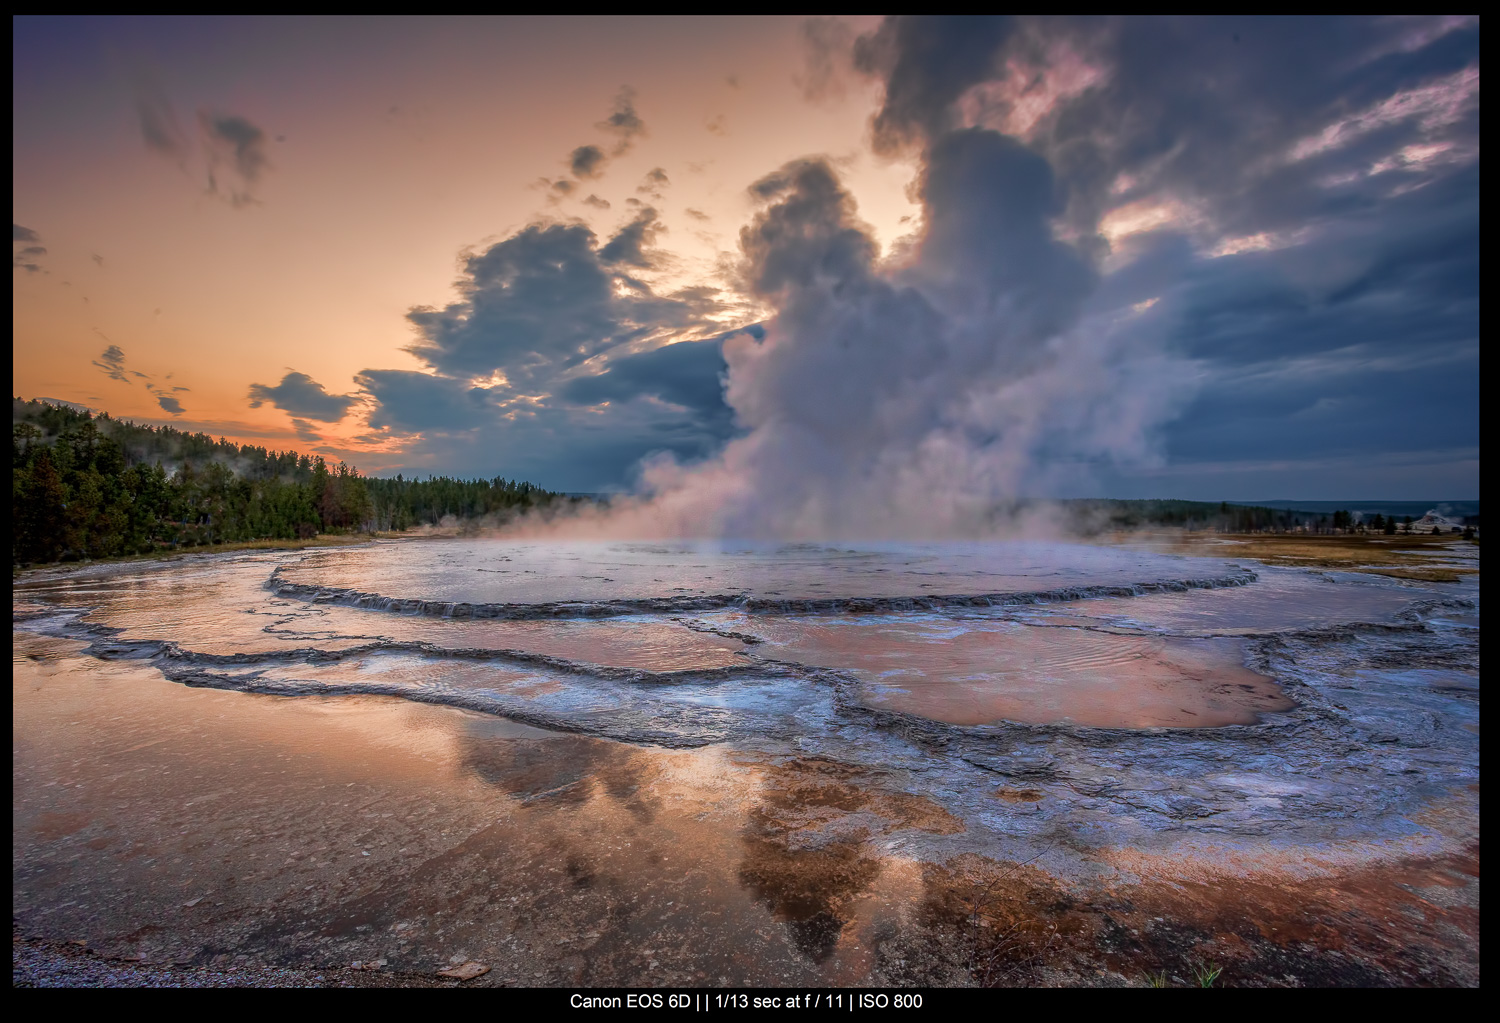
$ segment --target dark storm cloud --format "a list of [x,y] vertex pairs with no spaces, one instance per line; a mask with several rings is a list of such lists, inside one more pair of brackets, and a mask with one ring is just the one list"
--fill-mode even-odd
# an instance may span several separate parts
[[[932,159],[957,137],[946,132],[963,122],[1004,127],[1047,165],[1055,186],[1030,200],[1052,207],[1098,265],[1112,246],[1093,233],[1144,216],[1159,228],[1121,238],[1085,310],[1131,316],[1131,303],[1157,303],[1149,318],[1168,329],[1172,351],[1196,365],[1197,397],[1160,436],[1173,464],[1216,464],[1219,482],[1232,467],[1375,457],[1382,452],[1477,442],[1478,226],[1478,26],[1462,19],[999,19],[991,20],[891,19],[852,46],[855,66],[882,79],[886,92],[872,129],[881,150],[929,146],[926,189],[967,188],[938,180]],[[928,276],[927,289],[964,287],[963,263],[947,260],[932,274],[942,225],[931,225],[913,280]],[[1037,242],[1002,276],[1014,281],[1046,247]],[[975,226],[979,236],[1009,237],[1010,231]],[[993,259],[978,259],[970,267],[1001,268]]]
[[606,264],[621,264],[648,269],[653,264],[647,253],[648,247],[654,244],[656,234],[662,229],[655,208],[644,207],[632,221],[623,228],[599,250],[599,260]]
[[122,382],[129,383],[124,370],[125,357],[123,351],[116,345],[110,344],[106,349],[92,364],[103,372],[108,377]]
[[[1035,130],[1032,139],[1070,185],[1076,223],[1084,224],[1113,201],[1164,190],[1205,203],[1224,230],[1249,233],[1296,225],[1353,205],[1379,203],[1394,182],[1369,173],[1372,165],[1412,144],[1477,150],[1478,23],[1443,33],[1420,45],[1424,19],[1342,18],[1124,20],[1089,23],[1036,21],[1020,36],[1044,68],[1042,51],[1064,47],[1107,70],[1107,83],[1057,105]],[[1472,96],[1466,101],[1463,72],[1473,68]],[[1327,183],[1350,174],[1355,179],[1339,186]]]
[[453,377],[485,378],[498,371],[517,389],[540,385],[560,369],[582,362],[614,345],[656,330],[686,327],[698,314],[697,303],[686,297],[657,296],[645,284],[611,268],[615,265],[645,267],[651,263],[647,249],[656,228],[654,211],[647,208],[601,248],[594,233],[582,224],[537,224],[464,259],[460,287],[462,299],[441,309],[421,307],[407,314],[421,337],[409,350],[440,373]]
[[1478,437],[1479,393],[1474,374],[1478,359],[1479,309],[1478,192],[1477,167],[1394,199],[1376,212],[1343,220],[1339,231],[1291,250],[1246,253],[1214,260],[1189,272],[1181,289],[1183,314],[1179,342],[1184,351],[1213,369],[1199,397],[1169,434],[1169,452],[1176,460],[1222,460],[1235,457],[1292,459],[1309,453],[1372,456],[1381,452],[1435,448]]
[[[730,416],[719,395],[717,341],[708,345],[699,359],[682,359],[682,354],[614,356],[612,350],[650,342],[652,336],[702,337],[705,316],[720,312],[717,288],[691,287],[661,296],[635,274],[653,268],[653,237],[661,229],[654,209],[636,202],[634,218],[603,243],[583,224],[534,224],[498,243],[463,257],[459,300],[441,309],[416,308],[407,315],[420,336],[410,350],[431,367],[432,373],[369,369],[355,378],[371,400],[370,427],[404,440],[410,467],[457,472],[462,464],[487,465],[485,471],[543,479],[551,486],[588,490],[621,483],[636,460],[657,451],[683,458],[702,458],[721,443],[730,430]],[[606,382],[567,383],[582,363],[602,357]],[[652,368],[667,372],[668,380],[650,380]]]
[[423,338],[410,350],[440,372],[481,377],[499,368],[549,361],[566,353],[593,349],[618,328],[612,279],[601,266],[592,231],[581,225],[534,225],[480,253],[469,255],[464,263],[461,289],[465,298],[442,309],[414,308],[407,316]]
[[253,383],[249,389],[250,408],[257,408],[268,402],[274,406],[295,416],[327,422],[335,422],[343,418],[357,400],[354,396],[329,394],[323,386],[306,374],[293,371],[287,373],[276,386]]
[[156,396],[158,405],[164,410],[174,416],[178,416],[183,414],[185,410],[178,399],[168,394],[157,392],[153,392]]
[[974,17],[887,17],[878,30],[855,40],[853,58],[856,69],[881,78],[885,85],[884,103],[872,121],[876,150],[889,152],[936,136],[953,124],[952,104],[970,87],[993,76],[998,69],[997,55],[1015,26],[1011,18],[1000,16]]
[[646,125],[638,115],[634,107],[635,90],[628,86],[622,86],[616,97],[614,109],[597,127],[617,137],[613,155],[622,155],[633,146],[637,138],[644,136],[647,132]]
[[356,376],[356,382],[370,394],[376,404],[369,418],[370,426],[377,429],[388,429],[398,433],[431,432],[445,433],[466,431],[479,426],[497,424],[498,416],[493,391],[450,378],[408,371],[388,370],[367,370]]
[[[1472,443],[1478,432],[1479,396],[1466,370],[1477,358],[1477,345],[1451,347],[1442,358],[1380,358],[1358,349],[1308,364],[1291,363],[1257,372],[1222,373],[1209,380],[1167,437],[1168,454],[1178,463],[1274,459],[1294,461],[1310,456],[1371,457],[1390,452],[1430,450]],[[1412,404],[1424,409],[1419,417],[1406,414]],[[1322,376],[1310,375],[1307,370],[1322,370]]]
[[[703,421],[726,421],[730,411],[723,401],[723,378],[727,368],[722,352],[723,336],[702,341],[673,343],[646,352],[612,359],[605,372],[594,376],[575,378],[559,389],[558,397],[570,402],[587,405],[627,401],[645,394],[692,411]],[[743,331],[753,336],[763,336],[763,329],[757,324]]]
[[[1239,465],[1259,486],[1305,493],[1338,478],[1344,493],[1400,485],[1401,473],[1376,469],[1397,452],[1434,451],[1432,467],[1406,470],[1413,481],[1444,481],[1444,492],[1477,492],[1477,461],[1451,458],[1440,472],[1443,450],[1477,444],[1480,400],[1477,382],[1479,317],[1478,162],[1451,169],[1393,197],[1366,196],[1355,203],[1324,195],[1317,230],[1295,245],[1204,260],[1194,256],[1184,238],[1175,243],[1173,291],[1181,319],[1175,344],[1202,367],[1198,397],[1165,432],[1165,451],[1173,466],[1206,466],[1202,486],[1224,488]],[[1312,466],[1339,467],[1340,474],[1318,476]],[[1165,291],[1159,282],[1136,293],[1140,297]],[[1370,465],[1371,483],[1359,484],[1364,465]],[[1318,206],[1319,195],[1303,194],[1303,201]],[[1294,483],[1275,485],[1279,472]]]
[[[1379,201],[1395,180],[1327,183],[1356,171],[1359,179],[1377,178],[1370,166],[1412,144],[1450,149],[1437,163],[1477,149],[1477,23],[1453,26],[1436,19],[1059,19],[894,17],[853,43],[854,64],[883,80],[886,95],[872,125],[882,149],[928,141],[977,110],[986,126],[1003,125],[1021,102],[1052,89],[1064,92],[1026,132],[1026,142],[1046,157],[1067,189],[1073,222],[1090,229],[1106,208],[1161,191],[1207,202],[1225,230],[1263,231],[1334,211],[1335,206]],[[1413,174],[1435,154],[1419,153],[1396,160],[1386,173]],[[1088,85],[1067,92],[1065,79],[1083,72]],[[1030,77],[1012,83],[1005,68],[1023,65]],[[969,109],[956,102],[968,93]]]
[[480,429],[426,428],[406,443],[399,464],[385,471],[403,471],[517,477],[531,480],[553,489],[588,492],[617,489],[629,481],[631,469],[649,455],[665,453],[684,461],[702,459],[722,444],[728,428],[727,420],[707,421],[649,399],[623,401],[602,409],[547,405],[528,407],[500,420],[488,420]]
[[1439,347],[1478,336],[1477,167],[1471,175],[1455,175],[1451,191],[1468,193],[1466,202],[1438,184],[1394,199],[1377,215],[1346,219],[1321,237],[1294,248],[1271,252],[1249,252],[1196,264],[1185,273],[1181,344],[1192,357],[1238,366],[1303,358],[1356,345],[1381,352]]
[[581,179],[597,178],[602,172],[607,159],[606,155],[600,147],[593,145],[582,145],[574,149],[569,158],[569,169],[574,176]]

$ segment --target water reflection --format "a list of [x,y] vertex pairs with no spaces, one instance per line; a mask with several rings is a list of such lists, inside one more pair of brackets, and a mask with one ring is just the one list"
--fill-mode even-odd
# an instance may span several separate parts
[[814,962],[821,963],[833,952],[848,921],[846,907],[853,897],[868,888],[880,874],[881,863],[863,854],[861,845],[854,842],[833,842],[818,848],[792,849],[783,835],[772,831],[765,833],[747,833],[743,840],[743,857],[738,874],[740,881],[772,910],[775,917],[787,924],[797,947]]
[[869,771],[821,759],[801,758],[763,765],[758,804],[748,813],[741,837],[742,857],[738,872],[739,881],[788,926],[798,949],[818,963],[831,956],[853,915],[853,902],[880,878],[884,861],[870,851],[869,839],[889,831],[909,828],[935,834],[956,834],[965,826],[937,805],[921,797],[888,790]]
[[1041,724],[1063,722],[1110,728],[1205,727],[1255,723],[1263,713],[1288,710],[1294,706],[1273,680],[1246,667],[1242,643],[1232,639],[1201,639],[1117,634],[1070,627],[1046,628],[1005,621],[910,615],[871,617],[790,617],[771,620],[737,619],[734,624],[764,640],[755,647],[757,657],[850,671],[865,683],[864,696],[870,704],[958,725],[987,724],[1003,720]]
[[463,743],[460,764],[485,782],[521,799],[525,803],[542,803],[564,807],[582,807],[597,798],[609,798],[625,809],[640,823],[649,825],[658,810],[658,801],[644,790],[658,773],[630,747],[579,736],[551,733],[531,728],[546,738],[517,741],[470,732]]

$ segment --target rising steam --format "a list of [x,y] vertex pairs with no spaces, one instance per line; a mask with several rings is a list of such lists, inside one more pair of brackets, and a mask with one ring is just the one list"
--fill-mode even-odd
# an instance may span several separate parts
[[1084,315],[1097,276],[1084,258],[1054,237],[1051,223],[1061,206],[1045,160],[998,132],[968,129],[944,133],[924,151],[922,234],[901,265],[882,266],[875,242],[829,164],[814,159],[788,165],[751,188],[767,204],[741,233],[746,285],[774,311],[762,341],[743,333],[725,341],[725,396],[744,432],[710,460],[686,466],[664,456],[645,465],[640,498],[615,504],[608,531],[677,535],[796,538],[977,536],[1008,529],[1017,498],[1071,482],[1093,461],[1147,459],[1151,429],[1173,410],[1186,373],[1116,315]]
[[[897,261],[882,261],[878,246],[830,164],[817,158],[791,163],[750,187],[762,207],[740,234],[744,288],[773,311],[761,340],[744,333],[725,340],[725,397],[741,430],[714,458],[687,465],[662,455],[644,465],[637,497],[618,502],[592,525],[612,533],[751,538],[909,538],[989,535],[1012,528],[1017,500],[1081,482],[1101,462],[1150,460],[1153,430],[1176,411],[1192,377],[1185,364],[1163,354],[1160,324],[1133,311],[1089,308],[1099,277],[1089,256],[1055,236],[1065,197],[1046,159],[1014,138],[985,128],[959,127],[954,105],[966,88],[995,74],[994,55],[1008,34],[1003,25],[983,40],[932,38],[969,32],[961,22],[894,19],[855,45],[856,64],[885,81],[885,103],[871,123],[877,150],[910,152],[920,163],[921,230]],[[928,59],[957,45],[968,55],[962,66]]]

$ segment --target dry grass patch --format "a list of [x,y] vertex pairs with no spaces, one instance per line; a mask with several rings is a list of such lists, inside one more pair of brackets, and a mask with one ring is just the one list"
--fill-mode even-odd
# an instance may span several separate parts
[[1467,575],[1477,574],[1478,569],[1452,567],[1402,568],[1384,568],[1369,567],[1354,570],[1400,579],[1431,582],[1457,582]]
[[[1456,582],[1464,576],[1477,573],[1477,568],[1440,560],[1454,544],[1464,542],[1454,535],[1424,536],[1269,534],[1235,534],[1222,536],[1183,534],[1176,543],[1182,553],[1223,557],[1245,557],[1280,566],[1325,568],[1431,582]],[[1212,542],[1225,539],[1236,541],[1230,545]]]

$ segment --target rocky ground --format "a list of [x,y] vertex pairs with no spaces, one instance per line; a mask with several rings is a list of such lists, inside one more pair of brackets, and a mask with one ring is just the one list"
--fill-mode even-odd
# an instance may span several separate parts
[[[811,669],[741,686],[737,675],[700,680],[603,678],[643,704],[672,695],[696,715],[778,715],[779,726],[683,749],[613,736],[633,721],[624,709],[569,705],[585,687],[569,675],[527,699],[555,702],[575,731],[534,727],[456,706],[355,690],[239,691],[177,672],[188,644],[73,623],[37,628],[46,607],[17,604],[13,668],[13,983],[18,986],[1477,986],[1479,965],[1478,595],[1413,602],[1402,595],[1378,623],[1258,626],[1242,634],[1248,667],[1280,682],[1297,706],[1255,725],[1218,729],[1107,729],[1060,724],[960,727],[867,706],[847,679]],[[198,643],[267,643],[264,616],[311,669],[369,673],[310,625],[288,632],[294,612],[326,627],[333,619],[319,609],[258,614],[265,568],[250,562],[242,575],[170,576],[178,590],[114,582],[133,630],[157,623]],[[1095,601],[1054,621],[1062,628],[1144,629],[1174,595]],[[1247,607],[1248,586],[1197,592],[1197,608]],[[400,650],[420,686],[437,657]],[[1311,605],[1326,616],[1346,585],[1328,582]],[[720,644],[729,631],[689,632]]]
[[239,961],[213,966],[201,966],[190,963],[147,963],[135,957],[106,956],[78,942],[23,936],[13,924],[13,988],[66,987],[103,988],[336,987],[458,987],[463,981],[381,971],[357,970],[347,966],[328,968],[270,966],[239,957]]

